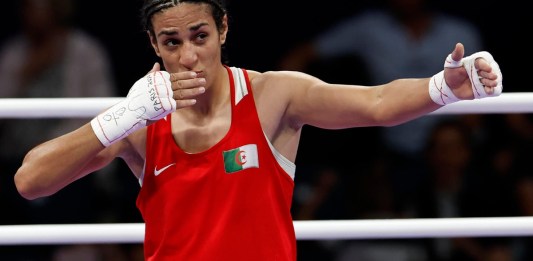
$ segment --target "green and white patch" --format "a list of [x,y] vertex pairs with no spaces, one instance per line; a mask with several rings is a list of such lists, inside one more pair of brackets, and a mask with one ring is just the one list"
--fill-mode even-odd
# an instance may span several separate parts
[[224,161],[224,165],[226,173],[234,173],[245,169],[252,168],[258,168],[259,166],[257,148],[257,144],[248,144],[234,149],[223,152]]

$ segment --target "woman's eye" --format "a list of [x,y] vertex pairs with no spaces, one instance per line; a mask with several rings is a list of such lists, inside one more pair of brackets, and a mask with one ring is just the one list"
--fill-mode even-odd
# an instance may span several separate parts
[[197,35],[197,39],[199,40],[203,40],[207,38],[208,35],[204,33],[201,33]]
[[175,46],[179,44],[178,41],[177,41],[173,39],[168,39],[170,40],[166,40],[165,43],[166,46]]

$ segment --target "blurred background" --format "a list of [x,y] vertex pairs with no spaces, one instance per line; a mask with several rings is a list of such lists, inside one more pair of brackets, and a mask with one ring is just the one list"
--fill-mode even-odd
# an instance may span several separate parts
[[[533,140],[533,117],[528,114],[467,114],[444,117],[428,115],[415,123],[386,130],[378,127],[331,131],[305,126],[298,156],[293,206],[294,220],[522,216],[533,215],[533,172],[529,164]],[[528,9],[523,1],[396,0],[311,2],[302,0],[246,1],[228,0],[230,27],[226,48],[229,65],[260,71],[294,69],[305,71],[330,82],[377,85],[389,77],[428,77],[439,71],[446,56],[454,48],[449,39],[464,41],[467,55],[483,49],[491,52],[499,64],[504,75],[504,92],[531,92],[527,64],[532,56],[527,36]],[[149,70],[156,59],[145,32],[141,29],[139,15],[141,1],[9,0],[3,2],[0,17],[0,98],[31,97],[91,97],[124,96],[135,81]],[[15,224],[111,223],[143,222],[135,206],[138,183],[127,167],[119,161],[47,198],[29,202],[17,195],[12,178],[26,151],[41,142],[77,127],[89,120],[55,119],[0,119],[0,225]],[[532,243],[529,237],[512,238],[462,238],[391,240],[316,240],[298,241],[298,260],[362,260],[532,260]],[[142,245],[137,244],[92,245],[0,246],[0,260],[142,260]],[[429,5],[430,11],[418,9],[419,1]]]

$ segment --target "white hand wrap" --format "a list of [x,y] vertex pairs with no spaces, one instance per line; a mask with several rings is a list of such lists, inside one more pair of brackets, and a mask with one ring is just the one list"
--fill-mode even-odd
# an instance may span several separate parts
[[452,91],[447,84],[444,78],[444,71],[440,71],[440,72],[436,74],[430,79],[429,86],[429,92],[430,96],[434,102],[440,105],[444,105],[452,103],[460,100],[454,95]]
[[91,121],[91,125],[94,132],[103,145],[106,147],[147,125],[148,120],[153,121],[161,119],[170,113],[176,110],[176,102],[173,98],[173,92],[171,87],[170,76],[168,72],[164,71],[157,71],[150,73],[136,82],[130,90],[126,98],[97,116]]
[[[457,68],[462,66],[465,67],[467,73],[470,79],[475,99],[487,97],[499,96],[502,92],[502,75],[499,66],[495,61],[490,53],[484,51],[475,53],[458,61],[454,61],[451,56],[451,54],[448,55],[444,64],[444,68]],[[449,104],[460,100],[453,93],[445,81],[444,76],[444,71],[442,71],[432,77],[429,84],[429,92],[432,99],[435,103],[442,105]],[[475,60],[478,58],[483,58],[489,63],[492,68],[492,72],[498,75],[498,83],[496,87],[494,87],[494,92],[490,94],[486,93],[484,86],[480,79],[481,79],[475,67]]]

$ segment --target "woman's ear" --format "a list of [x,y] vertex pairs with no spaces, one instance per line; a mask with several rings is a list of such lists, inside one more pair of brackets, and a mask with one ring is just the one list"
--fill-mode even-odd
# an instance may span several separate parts
[[158,57],[162,57],[160,55],[159,49],[157,44],[157,40],[155,36],[154,37],[150,31],[147,31],[148,36],[151,44],[155,52]]
[[221,45],[225,44],[226,39],[228,31],[228,20],[227,15],[224,15],[222,23],[222,27],[223,27],[221,32],[220,33],[220,39]]

